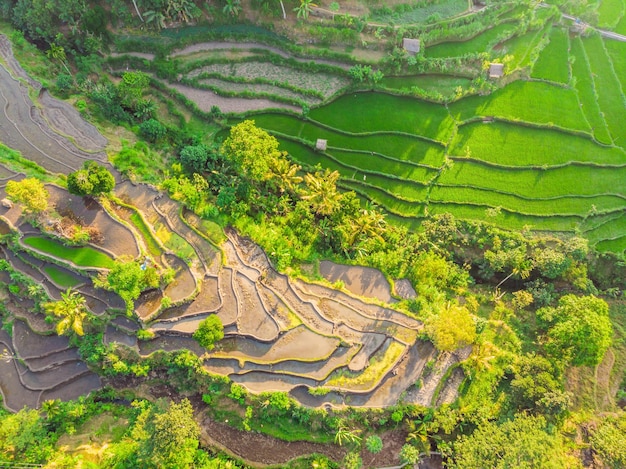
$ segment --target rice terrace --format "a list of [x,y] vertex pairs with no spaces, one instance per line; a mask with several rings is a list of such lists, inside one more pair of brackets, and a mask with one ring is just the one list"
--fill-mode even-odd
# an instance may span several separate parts
[[343,0],[130,0],[0,0],[0,467],[327,468],[626,467],[626,0]]

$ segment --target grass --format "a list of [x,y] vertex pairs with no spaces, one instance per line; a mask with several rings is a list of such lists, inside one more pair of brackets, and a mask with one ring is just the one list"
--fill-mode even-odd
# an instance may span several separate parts
[[601,252],[606,252],[623,253],[626,248],[626,236],[621,236],[621,237],[599,241],[595,246],[596,249]]
[[112,268],[114,264],[113,259],[104,253],[89,247],[68,247],[55,240],[41,237],[34,236],[24,238],[23,243],[52,257],[58,258],[69,261],[78,266],[83,267],[108,268]]
[[374,9],[371,15],[370,20],[375,23],[410,24],[419,23],[429,23],[456,16],[468,10],[468,4],[466,0],[444,0],[439,2],[427,3],[421,5],[417,2],[418,7],[409,9],[406,11],[387,11],[380,9]]
[[356,135],[349,135],[331,130],[311,122],[304,122],[300,119],[292,116],[272,114],[262,114],[253,117],[257,126],[270,131],[276,131],[306,140],[313,144],[319,138],[327,140],[329,147],[363,151],[376,153],[400,160],[440,167],[444,160],[443,147],[415,136],[400,134]]
[[626,161],[626,153],[621,149],[601,146],[582,136],[572,135],[557,130],[532,128],[501,122],[486,123],[476,122],[461,126],[457,135],[451,144],[450,155],[464,156],[469,148],[472,158],[496,164],[508,166],[534,166],[539,167],[566,164],[573,161],[606,165],[623,165]]
[[56,284],[63,288],[69,288],[73,287],[82,283],[76,276],[72,274],[53,265],[46,265],[43,269],[47,276]]
[[385,188],[376,187],[353,180],[341,180],[341,187],[347,188],[354,191],[358,194],[389,212],[404,217],[422,217],[424,214],[423,208],[427,195],[427,188],[424,188],[421,197],[417,197],[413,200],[402,199],[389,192]]
[[487,96],[471,96],[456,102],[449,106],[451,115],[461,122],[479,116],[490,116],[539,124],[551,124],[568,129],[590,132],[590,128],[580,108],[576,93],[571,89],[558,86],[543,82],[516,81]]
[[370,363],[364,371],[359,373],[355,373],[347,371],[334,372],[323,385],[329,387],[339,387],[349,389],[357,389],[366,390],[371,388],[383,378],[392,368],[405,350],[405,346],[395,341],[391,341],[387,347],[377,353],[370,359]]
[[623,122],[623,117],[626,112],[626,103],[621,88],[620,83],[617,79],[603,45],[602,40],[599,36],[592,36],[583,40],[583,45],[595,80],[599,106],[604,115],[609,131],[612,136],[615,143],[626,148],[626,128]]
[[533,66],[531,76],[537,78],[565,84],[568,84],[570,80],[570,67],[568,62],[569,46],[569,41],[568,32],[561,28],[553,27],[550,33],[550,43],[544,48],[535,64]]
[[390,95],[382,93],[352,93],[343,96],[326,106],[311,110],[309,117],[331,127],[354,133],[389,131],[394,131],[423,136],[440,141],[447,141],[454,127],[453,122],[444,106],[420,100]]
[[515,31],[517,27],[514,23],[502,23],[489,29],[469,40],[458,42],[446,42],[431,46],[425,48],[425,56],[431,58],[460,57],[468,54],[489,51],[496,44],[502,40],[511,36]]
[[166,248],[172,251],[180,258],[187,261],[192,259],[195,255],[195,252],[192,246],[183,238],[177,234],[171,231],[164,225],[158,222],[154,227],[156,236]]
[[6,146],[0,142],[0,164],[1,164],[13,172],[23,172],[28,177],[35,177],[45,182],[58,182],[58,178],[51,175],[42,167],[38,165],[38,164],[23,157],[21,153]]
[[[622,237],[626,231],[626,218],[624,218],[623,214],[610,214],[614,216],[602,216],[598,217],[598,222],[592,229],[585,231],[585,237],[589,239],[591,243],[596,243],[600,241],[615,239]],[[588,221],[586,224],[591,225],[592,221]]]
[[586,166],[568,166],[560,168],[543,170],[523,169],[513,170],[495,167],[489,167],[473,161],[458,161],[440,176],[438,183],[449,185],[466,185],[510,193],[531,198],[545,198],[572,195],[624,194],[626,177],[626,168],[597,168]]
[[571,44],[571,53],[574,58],[572,66],[572,74],[575,80],[575,88],[578,93],[578,98],[582,109],[591,127],[594,137],[600,142],[606,144],[612,144],[613,142],[606,123],[599,107],[595,85],[591,73],[585,52],[582,46],[580,39],[575,39]]
[[456,76],[429,74],[430,75],[394,76],[384,77],[379,84],[384,88],[394,90],[410,91],[415,87],[426,91],[439,93],[446,98],[451,98],[455,96],[455,90],[457,87],[468,88],[471,83],[470,78]]

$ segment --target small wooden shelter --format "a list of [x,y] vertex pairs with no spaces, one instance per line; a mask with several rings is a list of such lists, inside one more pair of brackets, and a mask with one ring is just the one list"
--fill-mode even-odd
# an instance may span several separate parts
[[501,78],[504,74],[504,65],[499,63],[491,63],[489,67],[489,78]]
[[322,151],[326,151],[327,147],[327,140],[323,139],[317,139],[316,144],[316,150]]
[[420,52],[420,39],[403,38],[403,49],[409,54],[414,55]]

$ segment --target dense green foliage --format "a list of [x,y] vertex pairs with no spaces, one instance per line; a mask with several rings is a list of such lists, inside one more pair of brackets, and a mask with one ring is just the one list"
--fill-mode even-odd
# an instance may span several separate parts
[[93,161],[87,161],[83,164],[83,168],[68,175],[67,180],[68,191],[73,194],[84,196],[97,196],[108,193],[115,187],[115,179],[109,170]]
[[218,342],[224,337],[223,324],[217,315],[210,315],[199,324],[198,329],[194,332],[193,337],[200,345],[208,350],[212,350],[214,347],[216,342]]

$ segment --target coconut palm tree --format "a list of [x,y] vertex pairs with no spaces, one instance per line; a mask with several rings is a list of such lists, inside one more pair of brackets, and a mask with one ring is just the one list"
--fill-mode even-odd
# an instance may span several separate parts
[[66,54],[64,48],[56,43],[52,42],[50,45],[50,49],[46,52],[47,57],[51,59],[58,60],[63,66],[69,75],[71,75],[71,72],[68,67],[66,63]]
[[313,3],[313,0],[300,0],[300,5],[293,10],[297,13],[297,19],[307,19],[311,12],[313,7],[316,7],[317,5]]
[[301,168],[301,166],[295,164],[291,164],[286,158],[276,158],[270,161],[270,171],[273,177],[278,180],[278,190],[282,193],[287,192],[292,194],[296,192],[298,186],[304,179],[298,175],[298,172]]
[[384,243],[384,239],[381,234],[385,229],[385,219],[383,214],[372,206],[369,206],[368,208],[361,210],[361,214],[350,222],[347,227],[348,231],[346,240],[349,247],[352,247],[363,236],[377,239],[379,242]]
[[236,17],[241,13],[242,9],[240,0],[226,0],[226,3],[223,9],[223,12],[227,15],[234,17]]
[[319,171],[314,174],[309,173],[305,175],[304,180],[307,186],[307,191],[301,198],[308,201],[316,214],[322,216],[328,216],[335,212],[339,207],[342,195],[337,190],[336,183],[340,176],[338,171],[331,171],[327,168],[324,172]]
[[162,12],[154,10],[144,11],[145,23],[148,24],[153,24],[157,30],[163,29],[166,26],[165,21],[165,16]]
[[61,301],[49,302],[43,305],[46,312],[62,319],[56,324],[56,330],[59,335],[63,335],[72,331],[80,336],[84,335],[83,327],[85,322],[91,314],[87,308],[85,298],[77,292],[68,288],[67,292],[61,293]]

